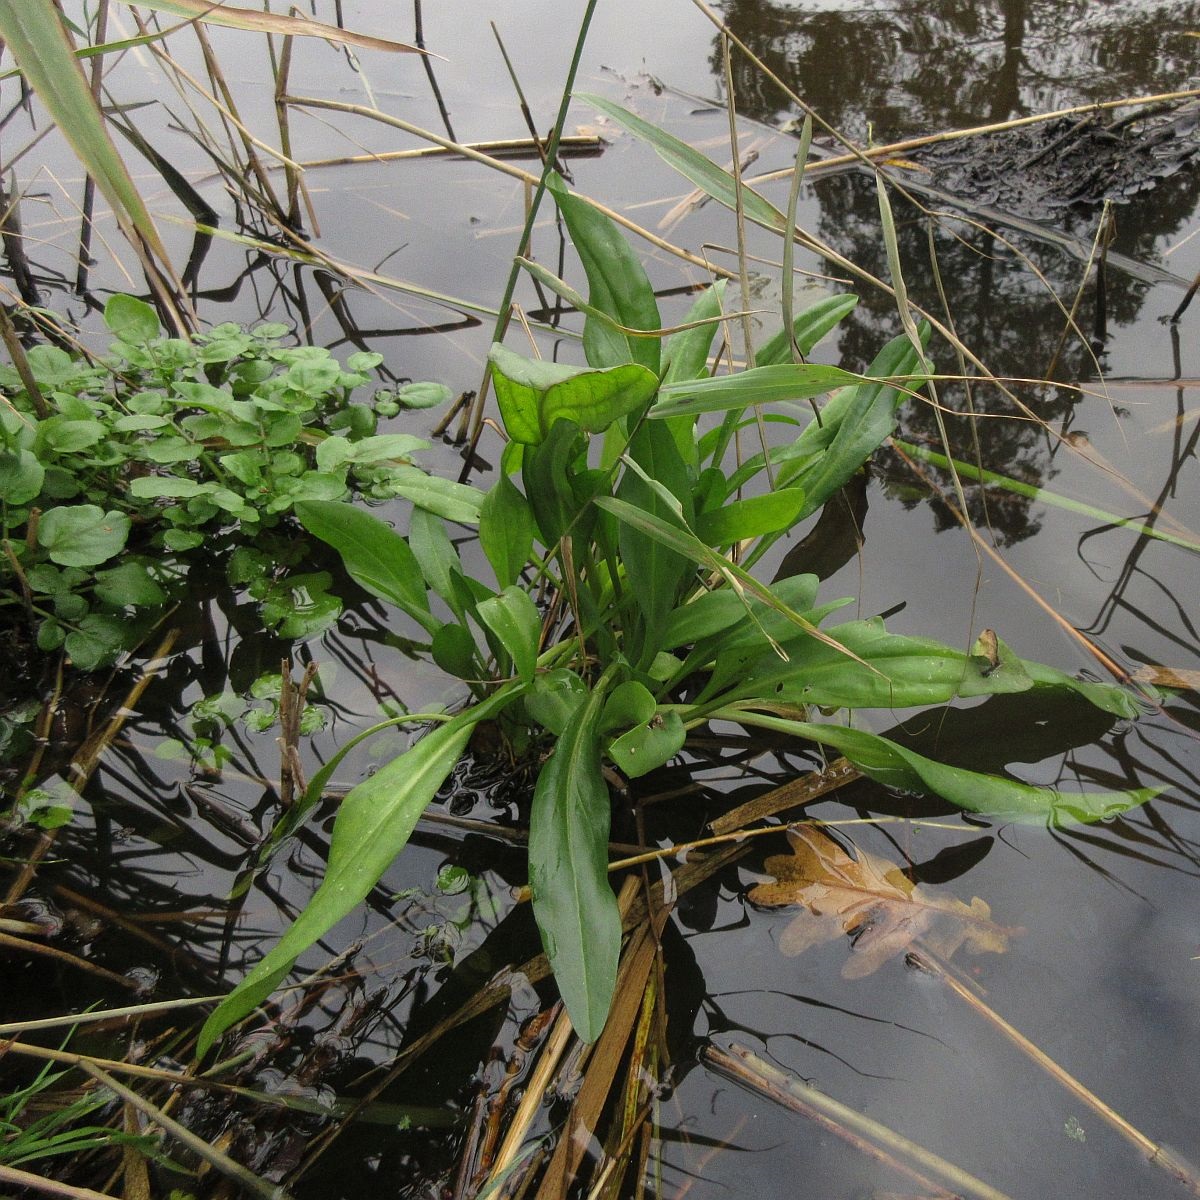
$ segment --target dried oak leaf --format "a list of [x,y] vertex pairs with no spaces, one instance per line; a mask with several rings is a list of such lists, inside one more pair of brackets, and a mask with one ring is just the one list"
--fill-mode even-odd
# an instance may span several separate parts
[[852,952],[841,973],[846,978],[861,978],[871,974],[890,959],[909,950],[918,937],[925,949],[947,960],[964,944],[971,953],[1006,952],[1010,936],[1021,931],[1000,926],[992,920],[990,907],[976,896],[968,905],[957,899],[937,896],[913,883],[899,867],[858,848],[854,858],[833,839],[815,827],[805,826],[787,832],[793,853],[768,857],[764,868],[775,880],[757,885],[748,893],[750,902],[761,907],[804,906],[804,910],[784,930],[778,946],[790,958],[847,933],[852,936]]

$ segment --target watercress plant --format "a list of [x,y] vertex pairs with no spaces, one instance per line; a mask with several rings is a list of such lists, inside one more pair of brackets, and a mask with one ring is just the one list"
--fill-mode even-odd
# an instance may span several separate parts
[[153,308],[132,296],[116,295],[105,306],[105,322],[115,339],[107,356],[96,360],[46,343],[26,352],[35,388],[27,389],[17,369],[0,365],[0,585],[0,614],[30,626],[40,650],[64,649],[78,668],[94,669],[136,644],[170,597],[191,556],[222,531],[236,531],[242,544],[228,560],[230,583],[247,586],[270,624],[286,637],[302,637],[327,626],[341,610],[326,573],[287,574],[290,538],[266,537],[301,500],[341,500],[353,491],[371,498],[408,497],[451,520],[474,519],[483,496],[473,488],[429,477],[412,459],[429,444],[413,435],[377,433],[379,417],[444,401],[450,393],[441,385],[418,384],[376,393],[369,404],[353,398],[382,356],[364,352],[351,355],[344,367],[323,347],[286,345],[287,326],[272,323],[247,330],[227,323],[186,340],[164,337]]

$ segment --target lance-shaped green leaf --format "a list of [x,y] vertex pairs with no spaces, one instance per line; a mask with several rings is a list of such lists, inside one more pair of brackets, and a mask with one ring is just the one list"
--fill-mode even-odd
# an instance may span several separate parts
[[383,521],[369,513],[350,504],[336,501],[300,501],[295,506],[295,514],[305,529],[337,550],[347,571],[354,580],[372,594],[395,604],[421,624],[427,633],[433,634],[442,623],[431,613],[420,566],[405,540]]
[[583,1042],[595,1042],[604,1026],[614,991],[621,939],[621,920],[607,874],[607,847],[610,822],[610,798],[601,771],[599,719],[604,700],[604,687],[598,686],[570,718],[550,758],[542,768],[535,789],[530,820],[529,861],[533,907],[542,940],[572,1024]]
[[[806,355],[858,304],[858,297],[851,294],[826,297],[812,305],[794,319],[793,326],[795,342],[802,353]],[[758,367],[790,363],[792,359],[787,330],[782,329],[755,351],[755,362]]]
[[1013,654],[996,667],[980,656],[969,655],[934,640],[890,634],[879,619],[847,622],[829,630],[830,635],[857,657],[853,660],[808,636],[782,641],[787,660],[768,652],[748,666],[725,696],[731,699],[767,698],[789,705],[814,705],[827,708],[910,707],[942,704],[954,698],[1026,691],[1035,684],[1019,658]]
[[517,586],[510,586],[498,595],[480,602],[477,607],[478,617],[496,636],[511,657],[517,672],[522,680],[531,681],[535,673],[541,629],[541,617],[536,605],[527,592]]
[[597,497],[594,502],[596,506],[611,513],[620,520],[695,562],[722,575],[727,583],[739,596],[747,600],[746,611],[752,616],[747,597],[753,596],[797,626],[815,637],[836,647],[836,643],[801,614],[792,610],[767,586],[705,544],[690,530],[671,523],[614,497]]
[[[891,434],[895,427],[897,410],[907,393],[885,380],[912,376],[918,365],[918,356],[909,339],[902,335],[887,344],[868,368],[867,374],[872,380],[836,392],[823,407],[821,424],[812,421],[792,446],[792,457],[776,474],[776,487],[799,485],[808,498],[803,516],[816,511],[853,476],[875,449]],[[911,378],[905,386],[910,390],[917,385]]]
[[[610,218],[571,194],[560,176],[551,171],[547,176],[547,187],[561,211],[588,278],[590,305],[626,328],[652,332],[660,330],[661,321],[653,289],[637,255]],[[584,327],[584,349],[589,363],[595,367],[611,367],[626,363],[640,363],[657,377],[660,363],[659,340],[626,335],[609,323],[589,315]]]
[[139,236],[160,263],[170,262],[151,216],[108,133],[103,116],[93,96],[62,25],[60,15],[52,0],[0,0],[0,37],[17,62],[25,78],[104,195],[124,233],[136,244]]
[[[662,649],[669,650],[702,642],[716,636],[746,629],[746,600],[735,594],[731,588],[723,587],[703,594],[672,611],[664,630]],[[812,609],[820,582],[814,574],[800,574],[780,580],[768,586],[777,599],[786,607],[801,612]],[[767,623],[779,616],[752,598],[750,604],[760,622]],[[793,632],[782,622],[776,632],[778,638]]]
[[[667,340],[662,351],[662,384],[667,385],[707,377],[708,361],[713,339],[718,329],[726,280],[721,279],[704,290],[688,312],[684,324],[691,327],[682,329]],[[693,474],[698,470],[699,455],[694,418],[685,415],[668,421],[667,425],[676,443],[681,457]]]
[[807,507],[805,494],[800,488],[783,488],[765,494],[723,504],[698,515],[696,521],[696,531],[701,540],[712,546],[728,546],[747,539],[785,532],[797,522]]
[[667,339],[662,352],[663,385],[670,385],[697,379],[708,374],[708,360],[713,339],[719,328],[726,281],[722,278],[703,290],[686,315],[683,322],[684,327]]
[[[640,661],[646,653],[656,653],[662,624],[674,606],[681,583],[694,570],[688,558],[665,546],[661,541],[648,536],[627,523],[621,523],[618,536],[621,559],[625,568],[626,582],[637,603],[643,622],[640,634],[628,651],[632,659]],[[640,470],[626,470],[616,492],[621,499],[643,511],[668,519],[673,512],[681,512],[685,524],[691,516],[691,486],[686,466],[668,427],[642,422],[630,443],[629,456]]]
[[422,53],[419,48],[403,43],[359,33],[305,18],[291,17],[276,13],[240,8],[212,0],[135,0],[139,7],[207,23],[243,30],[294,36],[308,36],[365,49],[374,49],[402,53]]
[[412,466],[395,467],[388,472],[387,485],[392,494],[407,499],[415,505],[447,520],[462,524],[473,525],[478,524],[484,493],[475,487],[439,477]]
[[[635,136],[649,144],[664,161],[711,197],[731,210],[737,209],[737,186],[733,176],[683,141],[647,122],[626,109],[598,95],[578,92],[578,98],[606,114]],[[742,185],[743,209],[747,218],[770,229],[782,232],[786,225],[785,215],[756,192]]]
[[712,712],[710,716],[793,734],[834,748],[865,774],[883,784],[896,789],[936,795],[964,809],[984,815],[1046,823],[1054,827],[1109,819],[1154,798],[1163,788],[1145,788],[1103,793],[1065,793],[1004,778],[937,763],[876,734],[840,726],[786,720],[730,707]]
[[465,680],[479,679],[483,673],[474,638],[469,628],[462,624],[447,622],[439,627],[433,635],[431,643],[431,654],[435,664],[446,673]]
[[558,418],[571,420],[587,433],[599,433],[622,417],[648,404],[658,387],[657,375],[640,364],[630,363],[605,369],[582,368],[522,358],[497,343],[490,350],[493,384],[505,429],[515,441],[534,446],[543,440]]
[[198,1055],[203,1056],[224,1031],[251,1012],[285,979],[299,956],[356,907],[366,897],[407,842],[415,824],[463,752],[476,723],[492,718],[519,695],[524,685],[510,685],[488,700],[438,727],[346,795],[335,819],[326,873],[320,887],[280,939],[206,1021],[198,1040]]
[[530,558],[536,526],[529,503],[507,474],[502,472],[485,497],[480,512],[479,541],[502,589],[515,584]]
[[414,508],[410,520],[407,540],[428,588],[445,601],[459,622],[465,624],[469,605],[464,604],[461,589],[461,581],[465,574],[461,559],[447,532],[443,519],[421,508]]
[[704,413],[737,410],[751,405],[808,399],[844,386],[864,383],[865,377],[831,366],[820,364],[782,364],[754,368],[733,374],[673,384],[660,390],[660,398],[650,410],[649,416],[656,419]]

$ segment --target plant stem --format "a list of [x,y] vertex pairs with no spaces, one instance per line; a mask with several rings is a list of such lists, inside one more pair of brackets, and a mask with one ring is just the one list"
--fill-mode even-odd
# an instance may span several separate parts
[[[558,157],[558,150],[571,99],[575,81],[597,0],[588,0],[581,22],[555,122],[544,152],[544,165],[528,208],[524,225],[518,244],[518,254],[525,253],[546,187],[548,177]],[[511,305],[521,265],[514,258],[500,304],[492,342],[502,341],[510,318]],[[472,449],[482,429],[483,413],[491,378],[491,366],[490,361],[485,369],[470,417],[470,432]]]

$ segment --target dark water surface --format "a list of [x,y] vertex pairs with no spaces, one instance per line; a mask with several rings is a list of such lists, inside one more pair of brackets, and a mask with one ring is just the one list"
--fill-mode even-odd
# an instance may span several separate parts
[[[850,1199],[926,1193],[813,1124],[709,1071],[699,1050],[737,1043],[1014,1197],[1167,1197],[1187,1192],[943,984],[895,958],[864,979],[845,979],[846,937],[790,959],[778,947],[793,912],[754,909],[745,896],[783,836],[762,839],[683,904],[663,939],[674,1064],[662,1090],[645,1194],[704,1200],[752,1195]],[[1076,703],[1002,698],[948,713],[882,715],[927,752],[1067,790],[1163,786],[1161,797],[1109,824],[1063,831],[964,819],[940,805],[859,784],[809,809],[829,821],[876,814],[919,818],[847,827],[848,842],[915,872],[939,896],[986,900],[997,923],[1019,930],[1006,953],[955,957],[985,1003],[1152,1141],[1197,1160],[1200,933],[1195,692],[1183,692],[1137,722],[1115,724]],[[1157,176],[1115,185],[1103,331],[1088,261],[1103,209],[1099,182],[1081,204],[1038,156],[1051,135],[905,157],[890,168],[938,218],[932,237],[954,327],[998,376],[1056,380],[1015,390],[1045,425],[1025,419],[994,390],[976,389],[980,462],[1068,497],[1172,530],[1197,528],[1198,308],[1167,324],[1200,264],[1193,127],[1175,112]],[[1024,585],[984,556],[897,455],[884,454],[853,501],[862,535],[831,521],[787,563],[827,575],[823,596],[855,595],[862,616],[890,612],[890,628],[964,645],[989,626],[1023,655],[1100,678],[1098,666],[1030,591],[1123,666],[1197,670],[1196,558],[1191,552],[1034,499],[968,488],[974,518]],[[848,136],[880,143],[1095,101],[1183,89],[1196,83],[1200,4],[1008,2],[788,5],[732,0],[717,9],[749,47]],[[196,305],[206,320],[283,320],[344,355],[361,345],[382,352],[393,375],[477,387],[498,301],[524,213],[523,185],[468,162],[438,159],[314,167],[308,174],[323,255],[411,285],[348,286],[335,274],[216,238],[196,274]],[[233,759],[218,776],[156,750],[164,737],[189,738],[188,708],[206,694],[243,690],[288,648],[253,632],[253,614],[215,588],[184,611],[183,645],[88,792],[93,808],[61,835],[42,893],[63,909],[62,885],[128,912],[220,908],[258,834],[272,822],[277,753],[270,736],[226,735]],[[309,1013],[286,1015],[307,1030],[259,1083],[325,1096],[345,1089],[538,945],[529,914],[510,900],[523,875],[521,848],[448,823],[426,823],[369,904],[301,961],[310,972],[358,944]],[[291,92],[376,107],[464,142],[526,134],[486,19],[499,26],[540,129],[551,123],[583,5],[540,1],[511,5],[426,4],[422,24],[445,114],[416,59],[364,54],[359,67],[323,42],[295,47]],[[723,164],[729,157],[721,53],[713,25],[685,0],[600,3],[579,82],[670,129]],[[237,922],[156,926],[172,954],[107,928],[91,953],[110,968],[153,967],[163,996],[220,992],[266,947],[316,887],[333,812],[325,810],[251,891]],[[306,652],[321,665],[330,724],[310,750],[324,759],[393,697],[416,711],[457,695],[435,668],[396,644],[408,627],[366,602]],[[576,186],[686,249],[732,266],[733,221],[712,202],[657,229],[690,187],[652,154],[578,102],[569,123],[605,134],[603,153],[571,161]],[[645,813],[651,844],[697,838],[720,811],[815,765],[787,746],[751,748],[730,728],[688,764],[638,782]],[[455,1165],[459,1133],[393,1133],[367,1125],[345,1136],[300,1185],[304,1197],[436,1196]],[[553,990],[517,983],[511,1005],[464,1027],[402,1077],[389,1100],[465,1111],[494,1044],[503,1053]],[[54,283],[71,277],[79,170],[50,139],[17,166],[26,234],[50,304],[82,319],[85,307]],[[171,125],[187,113],[144,50],[115,66],[108,83],[122,103],[146,102],[139,127],[195,182],[232,231],[240,214],[200,151]],[[799,223],[875,276],[888,275],[871,177],[847,170],[805,187]],[[734,86],[754,175],[791,165],[797,107],[735,55]],[[293,153],[303,161],[413,147],[415,140],[358,116],[316,110],[292,113]],[[275,145],[270,69],[257,36],[217,32],[213,36],[248,125]],[[820,355],[857,370],[900,328],[890,298],[855,284],[863,300]],[[487,773],[461,785],[437,812],[506,824],[527,813],[529,779]],[[900,245],[913,297],[940,313],[925,214],[897,198]],[[5,1019],[77,1003],[73,977],[30,967],[6,989]],[[668,322],[680,317],[701,271],[658,249],[646,258]],[[340,4],[347,27],[411,40],[413,10],[377,0]],[[520,304],[563,330],[539,339],[544,355],[581,362],[572,315],[538,311],[543,302],[524,284]],[[263,1157],[300,1155],[309,1128],[242,1130]],[[360,750],[338,774],[348,785],[408,744],[398,733]],[[103,246],[90,280],[97,298],[129,286]],[[929,407],[904,415],[904,439],[939,445]],[[561,237],[547,215],[536,232],[538,258],[557,268]],[[479,880],[466,894],[434,885],[445,865],[464,865]],[[764,266],[755,303],[778,308],[778,271]],[[801,275],[798,303],[850,285]],[[194,1104],[190,1119],[214,1137],[227,1116]],[[177,33],[169,44],[183,65],[199,69],[194,43]],[[749,251],[775,262],[779,243],[751,229]],[[1078,321],[1097,346],[1061,334],[1078,292]],[[427,435],[437,415],[418,412],[395,428]],[[426,461],[457,471],[458,451],[439,443]],[[955,453],[970,458],[970,430],[950,419]],[[30,128],[18,116],[3,134],[12,154]],[[191,235],[163,222],[181,263]],[[840,275],[817,256],[797,255],[804,271]],[[156,213],[180,211],[169,191],[153,192]],[[787,180],[761,185],[782,206]],[[634,840],[626,808],[614,836]],[[561,271],[582,278],[567,247]],[[462,301],[432,304],[421,288]],[[959,369],[943,346],[938,368]]]

